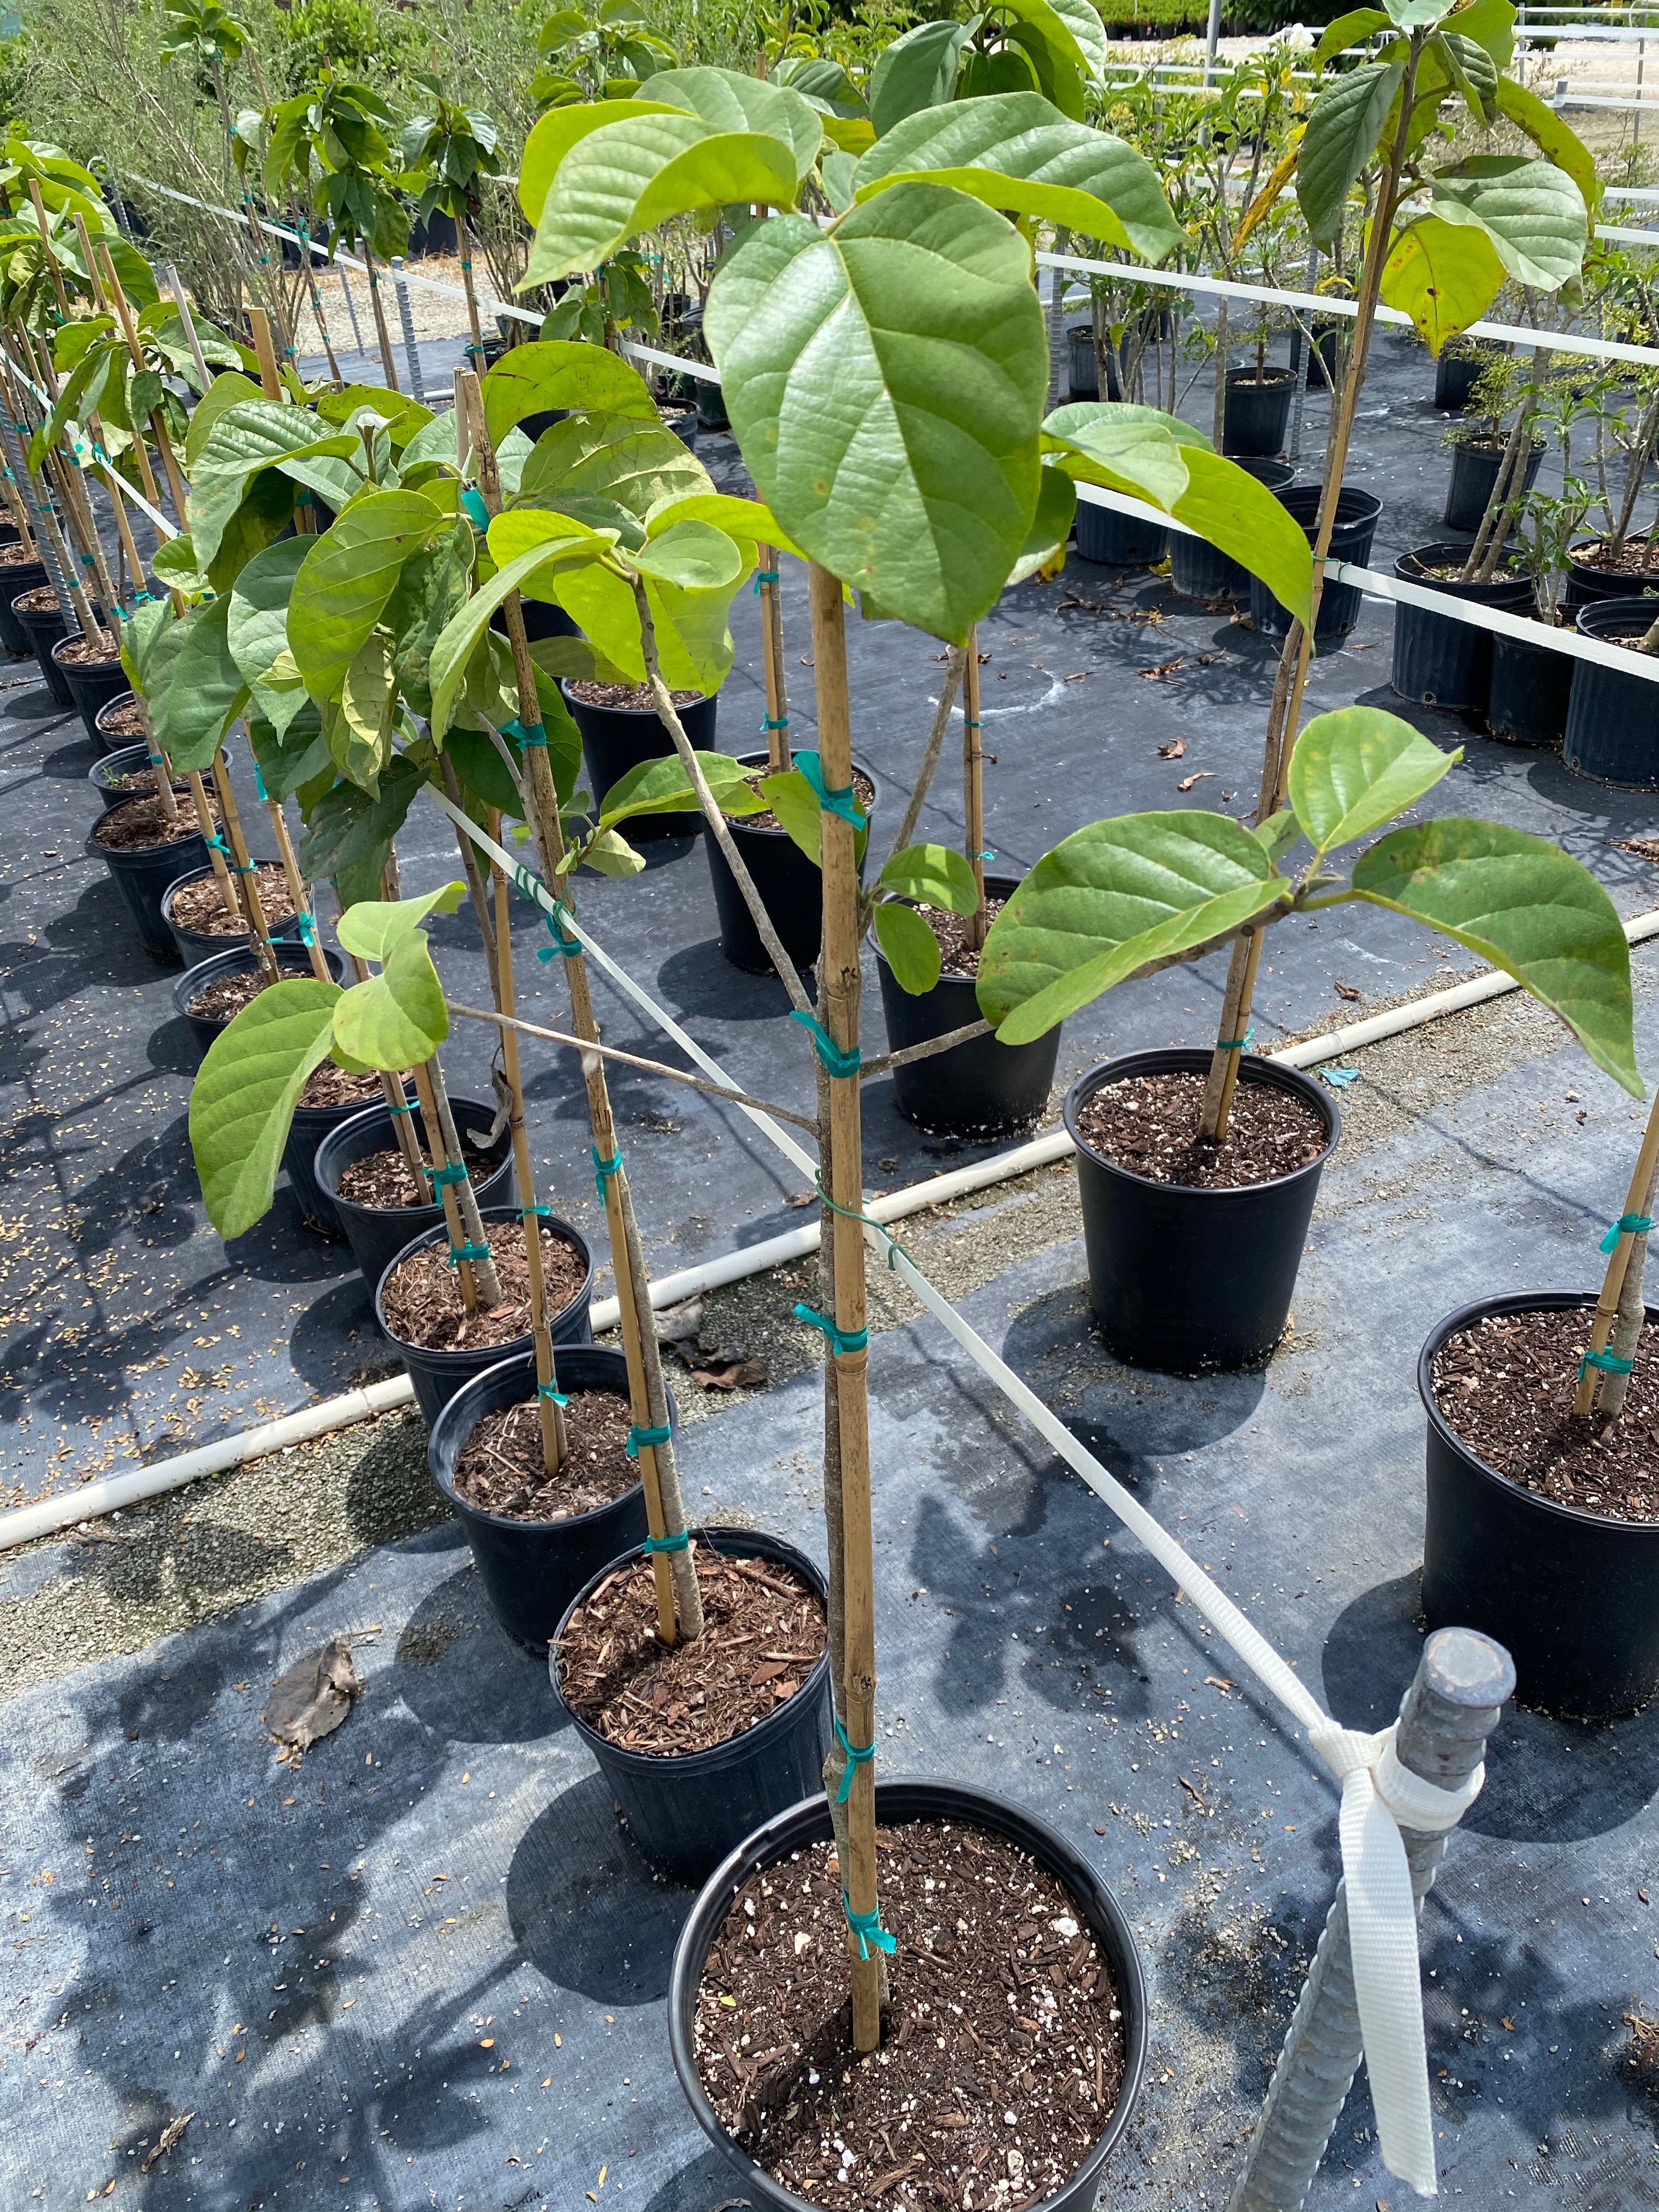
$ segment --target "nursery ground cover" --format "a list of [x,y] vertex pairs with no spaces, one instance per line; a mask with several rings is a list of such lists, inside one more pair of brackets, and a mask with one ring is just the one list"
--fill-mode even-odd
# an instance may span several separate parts
[[[137,947],[112,883],[81,849],[95,805],[84,777],[94,750],[20,663],[0,696],[4,787],[18,833],[6,866],[6,1234],[0,1252],[8,1356],[0,1413],[0,1480],[9,1500],[252,1425],[388,1368],[365,1292],[343,1254],[304,1231],[286,1188],[258,1230],[226,1249],[203,1218],[185,1130],[191,1054],[163,974]],[[1175,598],[1160,578],[1096,568],[1073,557],[1063,579],[1011,592],[982,629],[988,834],[1001,864],[1019,873],[1061,836],[1105,809],[1250,804],[1275,647],[1226,616]],[[659,842],[642,878],[585,884],[582,911],[601,941],[745,1084],[787,1104],[809,1105],[810,1066],[775,980],[743,976],[720,958],[708,866],[694,838]],[[619,1073],[614,1090],[653,1265],[669,1270],[795,1224],[796,1182],[745,1121],[659,1079]],[[1474,811],[1554,837],[1602,878],[1626,913],[1655,903],[1659,871],[1619,844],[1652,831],[1651,802],[1573,779],[1557,759],[1497,745],[1451,717],[1411,708],[1418,726],[1468,755],[1425,805]],[[1255,1005],[1260,1041],[1350,1018],[1356,1001],[1395,998],[1454,971],[1452,956],[1403,920],[1346,910],[1275,933]],[[1389,336],[1380,346],[1348,473],[1384,500],[1374,565],[1437,538],[1449,460],[1424,352]],[[886,821],[919,758],[943,665],[923,639],[890,624],[852,629],[857,731],[888,783]],[[1109,1051],[1212,1037],[1224,962],[1125,987],[1066,1025],[1059,1086]],[[532,1138],[558,1210],[591,1235],[601,1225],[586,1156],[586,1115],[570,1055],[538,1047],[529,1059]],[[866,1089],[866,1172],[872,1188],[889,1188],[979,1155],[913,1129],[881,1081]],[[1399,708],[1387,690],[1391,611],[1373,600],[1348,645],[1316,662],[1309,690],[1316,710],[1360,698]],[[720,744],[736,750],[758,738],[763,713],[757,607],[738,609],[738,660],[720,701]],[[448,824],[422,806],[399,840],[405,888],[417,891],[459,872]],[[810,744],[814,729],[803,586],[785,564],[792,737]],[[432,929],[455,996],[488,1003],[473,921],[465,911]],[[459,1022],[445,1057],[458,1095],[480,1096],[489,1057],[483,1026]],[[610,1042],[654,1054],[658,1037],[603,983],[600,1005]],[[525,960],[525,1013],[562,1023],[563,985]],[[961,842],[959,791],[940,775],[922,832]],[[1317,396],[1309,404],[1303,452],[1316,467],[1326,410]],[[704,447],[723,482],[744,481],[730,440]],[[242,798],[257,852],[271,848],[252,793]],[[427,344],[422,374],[440,385],[449,354]],[[1202,380],[1184,402],[1191,419],[1209,419]],[[539,943],[538,919],[521,904],[515,927]]]
[[[549,2206],[618,2201],[657,2212],[709,2212],[731,2195],[725,2166],[694,2132],[667,2063],[661,1997],[688,1892],[652,1881],[620,1835],[596,1771],[554,1711],[543,1674],[492,1626],[457,1528],[445,1523],[366,1551],[190,1632],[24,1689],[6,1705],[4,1934],[5,2201],[58,2210],[103,2193],[149,2208]],[[1127,1903],[1152,1981],[1152,2065],[1136,2124],[1109,2170],[1110,2202],[1150,2209],[1221,2202],[1335,1873],[1333,1794],[1163,1577],[926,1323],[897,1319],[872,1345],[883,1753],[889,1771],[945,1771],[1022,1799],[1088,1850]],[[998,1241],[1018,1260],[963,1297],[968,1316],[1241,1599],[1345,1722],[1380,1726],[1416,1662],[1423,1419],[1411,1380],[1417,1349],[1436,1315],[1493,1286],[1588,1284],[1626,1170],[1630,1108],[1527,1007],[1512,1000],[1449,1028],[1439,1054],[1403,1038],[1358,1056],[1354,1144],[1328,1170],[1286,1346],[1262,1372],[1183,1381],[1116,1367],[1088,1330],[1079,1240]],[[1649,1712],[1592,1729],[1512,1711],[1425,1920],[1425,2002],[1443,2194],[1483,2212],[1529,2201],[1638,2212],[1659,2192],[1653,2098],[1624,2015],[1652,2014],[1659,1719]],[[687,1431],[684,1479],[708,1518],[751,1520],[817,1549],[817,1388],[806,1372]],[[257,1720],[275,1674],[337,1632],[355,1632],[365,1692],[343,1727],[295,1771],[277,1765]],[[99,1545],[45,1546],[3,1567],[7,1617],[83,1582],[115,1587],[144,1549],[144,1518],[129,1516]],[[1345,2112],[1311,2205],[1401,2202],[1376,2157],[1363,2087]],[[399,1480],[370,1434],[356,1468],[359,1512],[395,1510]],[[258,1533],[277,1545],[309,1488],[299,1454]],[[1638,959],[1637,1032],[1646,1058],[1659,1042],[1654,959]],[[146,2177],[140,2163],[182,2112],[196,2117]],[[216,1486],[195,1506],[201,1555],[213,1545]]]

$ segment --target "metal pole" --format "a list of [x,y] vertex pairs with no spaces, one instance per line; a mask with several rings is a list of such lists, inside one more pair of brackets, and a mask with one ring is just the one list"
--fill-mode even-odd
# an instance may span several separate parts
[[392,257],[391,264],[408,368],[410,392],[417,402],[424,404],[422,385],[418,350],[404,272],[405,265],[403,257]]
[[345,267],[336,256],[332,264],[340,280],[343,295],[353,332],[355,349],[361,354],[365,350],[359,321]]
[[1206,33],[1206,48],[1203,84],[1207,89],[1212,84],[1218,52],[1222,10],[1222,0],[1210,0]]
[[[1228,2212],[1300,2212],[1362,2057],[1363,2047],[1355,1997],[1345,1888],[1340,1885],[1293,2017]],[[1402,1701],[1395,1750],[1402,1766],[1440,1788],[1455,1790],[1471,1776],[1515,1686],[1514,1667],[1505,1649],[1476,1632],[1454,1628],[1437,1632],[1425,1643],[1414,1680]],[[1420,1906],[1447,1848],[1448,1836],[1401,1831],[1414,1894]]]
[[[1292,417],[1287,457],[1293,462],[1299,460],[1304,411],[1310,379],[1312,356],[1317,340],[1311,328],[1306,343],[1300,345],[1300,360],[1295,364],[1297,373],[1292,406]],[[1315,289],[1319,254],[1316,247],[1310,247],[1307,268],[1305,289],[1311,294]],[[1300,342],[1301,333],[1298,324],[1297,337]]]

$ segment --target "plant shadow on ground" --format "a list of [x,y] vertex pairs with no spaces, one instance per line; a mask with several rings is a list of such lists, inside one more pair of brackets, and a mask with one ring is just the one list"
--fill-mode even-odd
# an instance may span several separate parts
[[667,1992],[674,1946],[696,1893],[653,1875],[618,1822],[608,1785],[599,1773],[588,1774],[561,1793],[531,1825],[514,1852],[506,1885],[507,1911],[515,1940],[527,1961],[553,1985],[618,2008],[658,2002]]
[[492,1618],[477,1571],[469,1559],[422,1599],[405,1624],[398,1641],[396,1685],[404,1704],[421,1723],[447,1742],[529,1743],[553,1736],[568,1723],[549,1685],[546,1662],[514,1641]]
[[[1486,1784],[1462,1825],[1482,1835],[1512,1842],[1574,1842],[1603,1835],[1632,1820],[1659,1794],[1659,1699],[1640,1712],[1616,1722],[1589,1723],[1558,1719],[1511,1703],[1488,1746]],[[1337,1617],[1326,1640],[1322,1664],[1327,1701],[1334,1717],[1348,1727],[1376,1730],[1395,1718],[1401,1696],[1413,1677],[1425,1632],[1420,1608],[1420,1575],[1416,1571],[1362,1593]]]

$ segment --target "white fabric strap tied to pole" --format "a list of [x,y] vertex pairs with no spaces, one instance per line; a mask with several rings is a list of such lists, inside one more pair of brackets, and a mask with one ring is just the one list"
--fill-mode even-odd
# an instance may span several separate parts
[[1310,1730],[1310,1741],[1341,1784],[1339,1829],[1356,2002],[1382,2155],[1388,2170],[1423,2196],[1434,2195],[1437,2188],[1422,2005],[1417,1909],[1401,1829],[1439,1834],[1455,1826],[1480,1793],[1486,1770],[1479,1765],[1462,1788],[1448,1791],[1402,1767],[1395,1753],[1396,1723],[1372,1735],[1325,1723]]
[[[1457,1794],[1435,1790],[1391,1760],[1392,1730],[1374,1737],[1340,1729],[1295,1671],[1212,1578],[1013,1371],[911,1261],[889,1228],[861,1216],[864,1239],[1045,1440],[1131,1531],[1268,1692],[1304,1727],[1334,1771],[1342,1772],[1344,1872],[1363,1888],[1364,1901],[1350,1926],[1372,1929],[1374,1908],[1395,1930],[1385,1954],[1393,1964],[1383,1976],[1354,1948],[1355,1980],[1373,1993],[1360,2019],[1385,2165],[1421,2195],[1436,2190],[1431,2130],[1419,2136],[1408,2094],[1392,2087],[1407,2077],[1416,2051],[1421,2113],[1428,2112],[1426,2064],[1414,1911],[1395,1807],[1409,1808],[1411,1826],[1435,1827]],[[594,939],[533,872],[513,857],[442,793],[428,784],[428,795],[515,884],[581,943],[585,951],[706,1074],[728,1090],[741,1087]],[[815,1184],[817,1163],[787,1130],[757,1108],[738,1107]],[[1404,1877],[1410,1960],[1400,1946],[1401,1919],[1389,1867],[1395,1862]],[[1352,1854],[1347,1843],[1350,1791],[1356,1808]],[[1389,2113],[1389,2131],[1382,2130],[1385,2102]]]

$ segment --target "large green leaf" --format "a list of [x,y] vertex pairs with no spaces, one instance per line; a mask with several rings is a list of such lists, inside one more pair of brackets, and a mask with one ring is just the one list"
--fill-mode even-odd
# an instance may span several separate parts
[[1029,58],[1041,91],[1070,118],[1081,120],[1087,110],[1091,88],[1100,82],[1109,52],[1101,21],[1089,0],[1003,0],[998,10],[1005,36]]
[[1454,170],[1438,172],[1432,183],[1433,213],[1449,223],[1478,226],[1491,240],[1508,275],[1516,282],[1552,292],[1579,274],[1588,236],[1586,204],[1577,183],[1550,161],[1515,156],[1470,156]]
[[1071,475],[1143,499],[1184,524],[1266,582],[1283,605],[1306,621],[1311,613],[1312,560],[1307,533],[1266,487],[1232,461],[1215,453],[1204,434],[1171,415],[1122,403],[1075,402],[1055,410],[1043,423],[1043,443]]
[[194,476],[210,434],[217,422],[228,410],[249,401],[258,402],[264,398],[260,384],[232,370],[215,377],[191,411],[184,451],[183,464],[187,478]]
[[1558,847],[1518,830],[1488,822],[1449,817],[1395,831],[1361,856],[1352,874],[1354,896],[1419,919],[1510,974],[1570,1025],[1594,1060],[1634,1096],[1644,1095],[1634,1054],[1629,948],[1619,915],[1607,893],[1585,868]]
[[132,686],[141,697],[148,697],[150,685],[150,662],[161,637],[172,628],[174,619],[171,603],[162,597],[136,606],[120,624],[121,665]]
[[342,947],[362,958],[385,963],[394,945],[432,913],[454,914],[467,894],[465,883],[456,879],[426,893],[392,901],[380,900],[362,901],[348,907],[340,916],[337,933]]
[[[644,579],[662,672],[671,688],[713,692],[724,681],[735,655],[729,624],[730,605],[752,568],[752,551],[707,523],[684,520],[625,557]],[[637,605],[630,583],[605,567],[595,563],[556,574],[550,593],[569,612],[596,651],[630,681],[642,681],[645,674]],[[519,520],[515,514],[492,526],[491,545],[514,542],[501,526]]]
[[1467,0],[1443,20],[1446,27],[1483,46],[1501,72],[1507,70],[1514,51],[1514,27],[1518,14],[1511,0]]
[[1297,164],[1297,193],[1310,234],[1317,244],[1330,244],[1339,230],[1349,192],[1369,163],[1403,78],[1404,61],[1364,64],[1337,79],[1318,96],[1310,113]]
[[272,797],[283,800],[325,775],[331,785],[335,773],[332,758],[321,732],[319,713],[314,704],[302,696],[300,710],[282,731],[258,714],[250,714],[247,729],[266,788]]
[[1438,783],[1462,756],[1461,748],[1446,754],[1400,717],[1379,709],[1358,705],[1316,716],[1300,732],[1291,753],[1287,791],[1297,820],[1319,854],[1348,843],[1390,821]]
[[1446,342],[1480,319],[1507,279],[1504,267],[1486,233],[1477,227],[1449,224],[1436,214],[1424,214],[1401,228],[1396,234],[1381,276],[1381,297],[1385,304],[1407,313],[1432,353],[1437,356]]
[[445,522],[441,508],[418,491],[389,490],[370,493],[355,501],[313,543],[294,580],[289,612],[289,646],[309,693],[319,701],[336,696],[349,668],[379,621],[408,555],[428,540]]
[[336,1004],[333,1017],[333,1042],[341,1054],[359,1065],[394,1071],[428,1060],[448,1032],[448,1012],[424,931],[410,927],[390,943],[382,972],[353,986]]
[[1048,580],[1062,572],[1075,522],[1077,501],[1074,481],[1062,466],[1045,463],[1041,471],[1038,504],[1025,543],[1007,581],[1011,586],[1036,575]]
[[405,702],[416,713],[426,716],[430,711],[430,656],[442,631],[465,603],[473,572],[476,542],[470,522],[458,521],[433,546],[417,548],[407,556],[381,619],[392,635],[392,667]]
[[829,235],[802,218],[781,217],[755,226],[715,278],[705,323],[733,426],[759,492],[793,539],[834,574],[913,625],[957,642],[995,601],[1024,544],[1039,490],[1036,432],[1049,374],[1046,327],[1030,279],[1029,248],[1000,215],[936,185],[901,184],[852,210]]
[[[679,757],[676,754],[641,763],[617,781],[599,801],[599,821],[610,828],[637,816],[700,811],[698,799]],[[729,756],[700,751],[695,756],[721,812],[730,817],[741,817],[765,811],[767,802],[747,779],[752,773]]]
[[968,861],[954,848],[929,843],[907,847],[891,855],[882,868],[879,884],[899,896],[964,915],[974,913],[978,902],[977,884]]
[[995,918],[981,958],[977,994],[981,1011],[1006,1043],[1028,1042],[1145,965],[1236,928],[1281,898],[1289,890],[1250,831],[1227,817],[1197,811],[1133,815],[1097,822],[1070,836],[1036,864]]
[[1347,11],[1330,22],[1322,33],[1308,63],[1311,70],[1318,72],[1331,58],[1389,27],[1391,21],[1382,9],[1364,6]]
[[921,995],[933,989],[939,981],[942,963],[939,943],[925,919],[914,907],[898,901],[884,901],[877,906],[873,918],[876,938],[900,988],[910,995]]
[[928,108],[899,124],[861,157],[854,175],[854,194],[860,201],[907,177],[953,186],[1000,209],[1055,222],[1157,261],[1183,240],[1152,166],[1126,142],[1071,120],[1035,92],[1004,94]]
[[211,426],[191,471],[189,520],[198,562],[211,564],[224,531],[255,476],[283,461],[313,455],[347,456],[362,447],[356,434],[325,429],[307,410],[262,399],[242,400],[223,410]]
[[288,649],[288,608],[295,575],[315,541],[304,536],[278,541],[248,562],[240,572],[229,599],[228,640],[229,651],[259,711],[282,736],[306,702],[307,695],[298,666]]
[[611,500],[641,520],[654,505],[679,496],[714,491],[709,474],[680,438],[654,416],[647,423],[629,416],[580,413],[550,427],[538,440],[522,472],[517,503],[544,506],[580,498]]
[[950,21],[921,22],[889,44],[878,58],[871,78],[869,96],[871,119],[878,138],[914,113],[951,100],[963,49],[972,36],[971,26]]
[[432,702],[430,719],[434,736],[441,738],[449,726],[467,668],[495,611],[512,592],[562,562],[588,562],[608,549],[610,542],[572,519],[526,512],[496,519],[493,530],[509,521],[521,529],[535,526],[539,533],[526,550],[509,561],[477,588],[447,624],[432,647],[429,662]]
[[175,625],[179,637],[167,684],[152,701],[156,738],[179,774],[198,771],[209,767],[230,725],[247,699],[247,688],[229,649],[228,637],[228,599],[220,598],[189,610]]
[[637,99],[607,100],[556,107],[540,118],[526,137],[519,167],[518,196],[521,209],[532,228],[537,224],[558,170],[567,155],[582,139],[614,123],[636,119],[644,106],[663,114],[684,112],[665,106],[658,107],[643,95]]
[[330,1054],[334,1008],[343,996],[338,985],[297,976],[270,986],[240,1012],[210,1046],[191,1092],[188,1129],[209,1218],[227,1241],[243,1234],[267,1212],[295,1105],[310,1074]]
[[651,508],[644,518],[647,539],[656,537],[677,522],[690,520],[711,523],[735,539],[756,544],[767,544],[805,559],[770,511],[762,501],[712,490],[670,495]]
[[1495,95],[1498,109],[1536,146],[1546,159],[1567,173],[1577,185],[1590,216],[1594,216],[1601,202],[1601,186],[1591,153],[1559,113],[1515,78],[1500,76]]
[[781,139],[752,132],[720,132],[694,116],[647,112],[607,125],[578,141],[560,164],[543,205],[521,289],[596,267],[632,237],[679,216],[741,202],[793,207],[798,189],[793,149]]
[[381,897],[383,873],[393,842],[425,780],[411,761],[401,755],[392,760],[380,778],[378,793],[373,795],[349,783],[339,783],[325,793],[313,810],[300,854],[301,870],[307,880],[332,879],[343,905]]
[[781,140],[793,149],[797,182],[804,181],[816,163],[823,141],[823,129],[818,112],[799,91],[761,77],[712,67],[672,68],[654,73],[642,88],[642,95],[654,104],[665,104],[695,114],[717,131],[726,134],[755,133]]
[[[529,414],[557,409],[597,410],[658,422],[656,404],[640,372],[615,352],[592,344],[549,339],[511,348],[482,380],[487,425],[493,445],[499,446],[506,433]],[[447,458],[454,459],[453,429]]]

